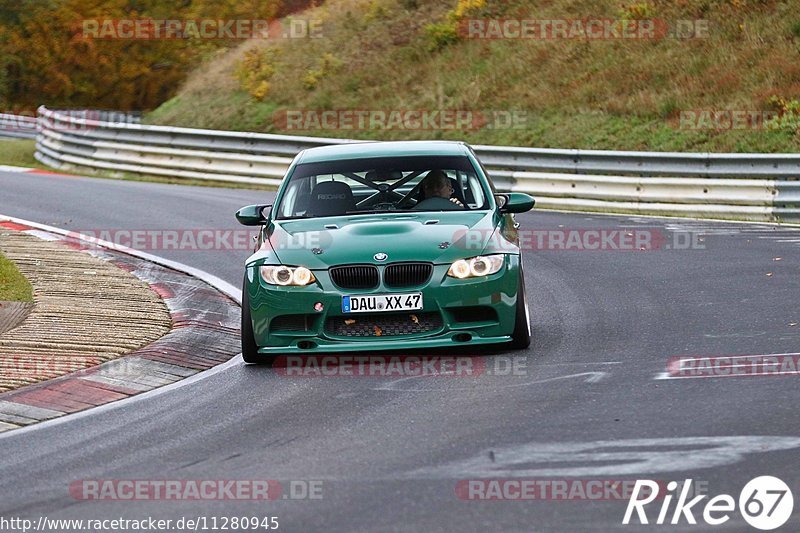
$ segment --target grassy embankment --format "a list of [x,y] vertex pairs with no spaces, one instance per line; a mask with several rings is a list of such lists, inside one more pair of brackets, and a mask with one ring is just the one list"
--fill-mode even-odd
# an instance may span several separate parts
[[[381,139],[422,138],[464,139],[472,143],[566,148],[673,151],[800,152],[800,134],[795,127],[775,130],[715,131],[680,128],[680,110],[800,111],[800,12],[793,1],[755,0],[653,0],[621,4],[616,0],[491,1],[473,0],[330,0],[305,14],[322,22],[322,38],[247,42],[206,62],[190,77],[176,96],[148,115],[151,123],[222,129]],[[605,18],[662,19],[673,29],[680,20],[708,20],[708,38],[644,40],[481,40],[461,38],[455,30],[460,19],[509,17],[547,19]],[[524,113],[524,128],[479,128],[472,131],[410,131],[402,129],[287,131],[275,117],[285,110],[344,110],[464,109],[471,110],[517,110]]]
[[15,265],[0,253],[0,301],[13,301],[32,302],[32,289],[30,284],[26,278],[21,274]]

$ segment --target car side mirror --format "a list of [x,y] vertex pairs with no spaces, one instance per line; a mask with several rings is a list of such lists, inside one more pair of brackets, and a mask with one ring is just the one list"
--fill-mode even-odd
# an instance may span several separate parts
[[235,215],[239,223],[246,226],[258,226],[266,223],[266,218],[264,214],[264,209],[271,207],[271,204],[258,204],[243,207],[237,211],[236,215]]
[[515,213],[522,213],[531,210],[535,204],[535,199],[526,193],[512,192],[510,193],[499,194],[495,196],[498,203],[499,212],[504,214]]

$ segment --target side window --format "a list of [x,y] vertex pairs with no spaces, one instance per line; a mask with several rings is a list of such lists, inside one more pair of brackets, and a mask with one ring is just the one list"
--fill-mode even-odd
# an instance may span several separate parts
[[477,176],[473,173],[469,173],[466,182],[466,197],[470,208],[475,209],[479,209],[484,207],[486,203],[483,189]]
[[291,217],[301,215],[305,212],[310,192],[311,182],[311,178],[308,177],[292,180],[281,203],[281,210],[279,214],[282,217]]
[[297,195],[299,187],[299,181],[297,182],[292,182],[286,192],[281,203],[280,217],[290,217],[294,215],[294,206],[296,202]]

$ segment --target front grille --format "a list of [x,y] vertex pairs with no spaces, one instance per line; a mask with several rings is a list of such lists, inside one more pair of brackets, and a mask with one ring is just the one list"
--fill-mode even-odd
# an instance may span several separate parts
[[313,323],[313,316],[310,321],[308,315],[302,314],[297,314],[293,315],[282,315],[274,318],[270,324],[270,331],[275,332],[281,331],[288,332],[307,331],[310,327],[311,323]]
[[430,279],[433,268],[430,263],[398,263],[388,265],[384,272],[384,282],[387,287],[395,287],[393,288],[416,286],[424,284]]
[[344,337],[370,337],[395,336],[426,333],[438,330],[444,325],[441,316],[438,312],[427,312],[423,313],[381,314],[374,314],[332,317],[327,320],[325,326],[325,331],[332,335]]
[[377,287],[379,278],[377,267],[369,265],[350,265],[344,266],[334,267],[330,269],[330,275],[332,280],[338,287],[346,289],[367,289]]

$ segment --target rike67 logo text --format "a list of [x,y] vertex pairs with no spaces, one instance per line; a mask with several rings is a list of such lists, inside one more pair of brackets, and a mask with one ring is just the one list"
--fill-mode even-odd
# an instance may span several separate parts
[[[630,498],[622,523],[626,526],[637,521],[631,521],[635,512],[639,524],[645,525],[652,523],[660,525],[669,523],[675,525],[685,522],[693,525],[698,523],[694,513],[699,513],[705,524],[712,526],[722,525],[730,520],[737,507],[734,497],[727,494],[717,495],[703,502],[709,496],[704,494],[698,495],[690,499],[692,480],[688,479],[681,484],[673,480],[667,484],[665,492],[659,493],[663,485],[651,480],[637,480]],[[785,524],[790,517],[793,509],[793,498],[791,490],[781,479],[770,476],[760,476],[748,482],[741,491],[738,498],[738,511],[750,526],[760,530],[773,530]],[[648,516],[645,507],[658,500],[661,504],[654,522],[653,516]],[[678,497],[673,509],[671,503]]]

